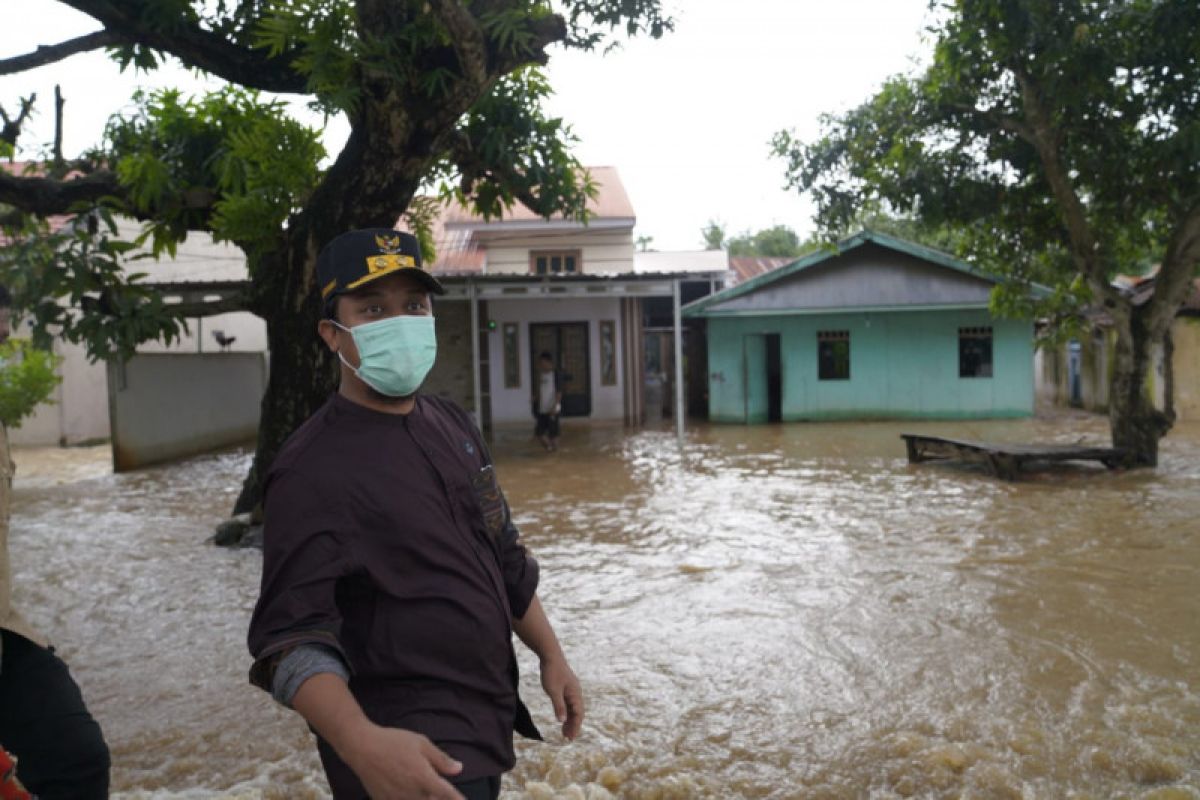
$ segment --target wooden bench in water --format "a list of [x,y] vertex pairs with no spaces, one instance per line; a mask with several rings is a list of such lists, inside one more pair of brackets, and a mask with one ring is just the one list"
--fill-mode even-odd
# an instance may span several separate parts
[[1122,453],[1119,449],[1088,446],[1044,444],[1007,444],[976,442],[913,434],[900,434],[906,444],[909,463],[917,463],[930,460],[957,459],[985,464],[994,476],[1007,480],[1015,480],[1024,466],[1031,462],[1040,462],[1086,460],[1099,461],[1111,469],[1120,465]]

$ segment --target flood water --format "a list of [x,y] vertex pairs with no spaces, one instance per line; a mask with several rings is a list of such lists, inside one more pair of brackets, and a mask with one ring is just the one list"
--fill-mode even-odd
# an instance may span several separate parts
[[[900,431],[1006,441],[1103,442],[1107,423],[1097,417],[1061,416],[1012,422],[691,427],[683,456],[670,432],[568,428],[560,453],[542,454],[524,431],[501,434],[495,448],[498,472],[524,536],[543,566],[541,596],[585,687],[589,708],[584,734],[576,743],[518,744],[520,764],[504,783],[505,798],[1077,798],[1200,798],[1200,425],[1180,426],[1164,441],[1160,469],[1116,474],[1088,467],[1062,467],[1007,484],[968,467],[907,464]],[[217,549],[203,542],[232,503],[250,457],[241,451],[131,474],[111,475],[105,448],[85,450],[18,450],[11,546],[20,606],[52,637],[75,674],[112,747],[114,796],[319,798],[328,794],[304,724],[246,683],[245,627],[257,592],[260,553]],[[544,731],[555,727],[531,658],[523,655],[523,691]]]

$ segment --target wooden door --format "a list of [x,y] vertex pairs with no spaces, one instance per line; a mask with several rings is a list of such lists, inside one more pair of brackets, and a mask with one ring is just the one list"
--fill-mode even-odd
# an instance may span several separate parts
[[530,325],[530,374],[537,380],[537,362],[541,352],[550,352],[562,377],[562,416],[591,416],[590,361],[588,326],[586,322],[573,323],[534,323]]

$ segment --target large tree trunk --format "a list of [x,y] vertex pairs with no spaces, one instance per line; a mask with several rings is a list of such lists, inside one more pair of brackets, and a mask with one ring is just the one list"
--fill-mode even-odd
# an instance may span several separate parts
[[1113,446],[1124,451],[1124,461],[1127,466],[1157,466],[1159,439],[1169,431],[1173,423],[1170,416],[1156,408],[1146,380],[1154,366],[1153,354],[1163,338],[1148,327],[1143,309],[1126,307],[1113,312],[1117,334],[1110,388],[1109,409],[1110,426]]
[[328,397],[336,382],[335,362],[315,331],[321,310],[317,292],[311,291],[310,277],[315,267],[315,257],[310,254],[303,231],[294,228],[285,252],[255,272],[266,277],[258,292],[258,312],[266,320],[269,355],[268,383],[262,400],[255,456],[233,510],[234,514],[259,512],[262,499],[263,481],[270,466],[285,441]]

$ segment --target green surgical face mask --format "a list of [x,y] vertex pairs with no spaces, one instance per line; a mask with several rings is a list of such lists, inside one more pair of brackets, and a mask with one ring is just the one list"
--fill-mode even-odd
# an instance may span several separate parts
[[381,394],[391,397],[402,397],[414,394],[435,362],[437,346],[433,316],[413,316],[401,315],[348,328],[332,320],[333,324],[352,335],[359,354],[360,363],[357,369],[348,363],[339,351],[338,356],[361,380]]

